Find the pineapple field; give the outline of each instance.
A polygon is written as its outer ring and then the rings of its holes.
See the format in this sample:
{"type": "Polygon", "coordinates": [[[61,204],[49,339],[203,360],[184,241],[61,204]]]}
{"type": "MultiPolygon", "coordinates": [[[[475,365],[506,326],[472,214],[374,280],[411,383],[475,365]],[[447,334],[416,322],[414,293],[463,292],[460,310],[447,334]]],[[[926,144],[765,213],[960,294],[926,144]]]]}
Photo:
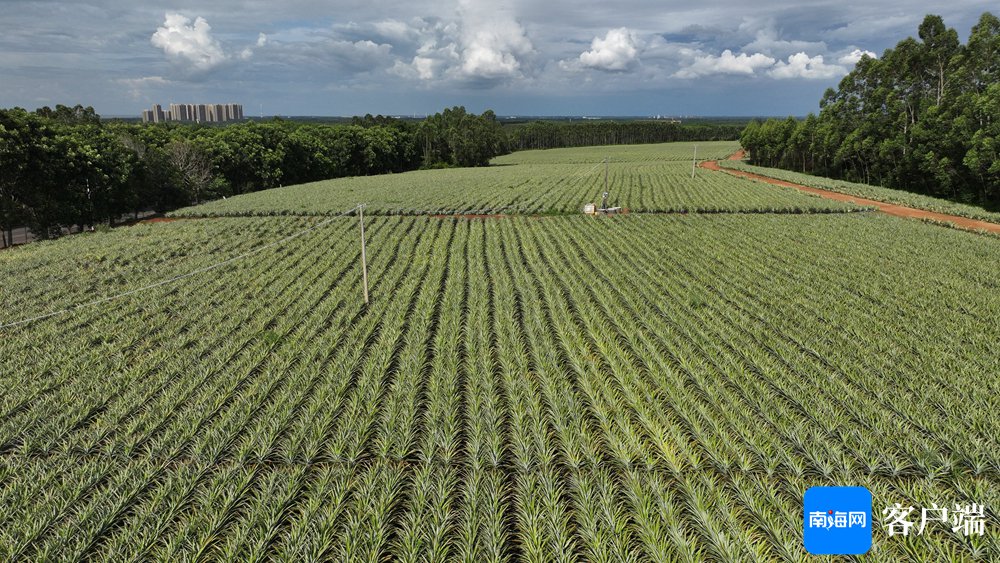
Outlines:
{"type": "MultiPolygon", "coordinates": [[[[864,486],[873,495],[873,548],[862,560],[986,561],[1000,557],[1000,421],[997,398],[1000,394],[1000,239],[909,220],[701,169],[691,178],[693,144],[530,151],[502,157],[485,169],[440,170],[330,181],[265,191],[180,210],[173,220],[73,236],[0,253],[0,558],[12,561],[77,560],[138,561],[802,561],[811,557],[803,547],[803,494],[810,486],[864,486]],[[987,507],[985,534],[962,534],[941,523],[901,538],[882,527],[883,509],[897,504],[916,507],[978,503],[987,507]],[[358,217],[343,212],[364,201],[371,303],[362,301],[358,217]],[[606,157],[611,197],[631,213],[605,217],[579,214],[603,189],[606,157]],[[489,217],[437,216],[489,212],[489,217]]],[[[737,149],[733,142],[699,146],[700,158],[721,158],[737,149]]]]}

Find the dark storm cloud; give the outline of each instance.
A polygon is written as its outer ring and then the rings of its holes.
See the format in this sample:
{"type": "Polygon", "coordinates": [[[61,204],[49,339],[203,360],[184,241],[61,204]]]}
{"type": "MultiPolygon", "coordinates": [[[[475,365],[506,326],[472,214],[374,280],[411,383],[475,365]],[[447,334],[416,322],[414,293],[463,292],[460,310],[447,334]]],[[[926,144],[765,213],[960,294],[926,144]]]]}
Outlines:
{"type": "MultiPolygon", "coordinates": [[[[153,101],[165,102],[182,96],[229,97],[285,113],[334,114],[374,112],[419,114],[468,99],[471,110],[490,105],[502,113],[552,113],[543,108],[562,108],[558,113],[730,113],[729,109],[712,107],[713,100],[754,91],[749,113],[783,103],[790,114],[813,110],[820,91],[836,83],[861,51],[880,53],[914,31],[925,13],[941,13],[940,7],[925,2],[903,4],[878,0],[860,6],[831,1],[769,3],[723,2],[709,6],[683,2],[577,0],[573,2],[454,0],[447,3],[425,1],[295,0],[277,3],[268,0],[199,2],[170,0],[142,5],[119,0],[51,1],[6,0],[0,27],[0,106],[34,106],[52,102],[92,104],[106,114],[131,114],[153,101]]],[[[990,2],[958,1],[940,15],[963,36],[990,2]]]]}

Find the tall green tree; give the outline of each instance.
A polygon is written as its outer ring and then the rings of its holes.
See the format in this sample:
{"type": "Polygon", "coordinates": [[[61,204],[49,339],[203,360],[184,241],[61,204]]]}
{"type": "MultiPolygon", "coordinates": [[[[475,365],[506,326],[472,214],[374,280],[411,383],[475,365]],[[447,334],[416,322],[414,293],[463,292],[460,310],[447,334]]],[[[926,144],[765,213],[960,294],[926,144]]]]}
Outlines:
{"type": "Polygon", "coordinates": [[[507,152],[506,137],[492,110],[488,110],[481,115],[469,114],[464,107],[456,106],[429,117],[421,124],[416,136],[418,144],[422,142],[423,167],[444,166],[486,166],[491,158],[507,152]]]}
{"type": "Polygon", "coordinates": [[[30,210],[28,203],[32,176],[41,172],[45,165],[45,153],[41,150],[39,140],[50,134],[41,121],[20,108],[9,110],[0,110],[0,230],[3,234],[5,246],[11,244],[13,233],[13,228],[27,223],[30,219],[30,210]]]}
{"type": "Polygon", "coordinates": [[[955,30],[947,27],[939,16],[927,15],[918,28],[917,38],[906,38],[877,59],[864,56],[835,89],[828,89],[820,103],[820,114],[790,129],[786,121],[770,120],[748,126],[740,139],[754,161],[761,164],[791,168],[833,177],[882,185],[1000,208],[995,162],[996,97],[994,88],[1000,78],[1000,19],[986,12],[972,29],[967,45],[962,45],[955,30]],[[806,146],[812,156],[802,156],[806,146]]]}

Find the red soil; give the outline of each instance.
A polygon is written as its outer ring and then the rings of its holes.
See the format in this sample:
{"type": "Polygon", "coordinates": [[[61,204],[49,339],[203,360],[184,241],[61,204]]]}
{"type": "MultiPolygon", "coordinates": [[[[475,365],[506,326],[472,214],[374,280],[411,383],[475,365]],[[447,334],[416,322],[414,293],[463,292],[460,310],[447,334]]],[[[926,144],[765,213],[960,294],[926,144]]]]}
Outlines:
{"type": "MultiPolygon", "coordinates": [[[[956,227],[974,231],[984,231],[1000,234],[1000,224],[903,206],[806,186],[739,170],[725,169],[721,168],[716,161],[703,161],[700,166],[706,169],[724,172],[732,175],[779,186],[792,188],[829,199],[877,208],[881,212],[894,216],[950,223],[956,227]]],[[[729,157],[729,160],[741,160],[745,152],[741,150],[729,157]]]]}
{"type": "Polygon", "coordinates": [[[155,217],[157,218],[152,218],[139,221],[140,224],[153,223],[161,223],[172,222],[180,220],[179,218],[155,217]]]}

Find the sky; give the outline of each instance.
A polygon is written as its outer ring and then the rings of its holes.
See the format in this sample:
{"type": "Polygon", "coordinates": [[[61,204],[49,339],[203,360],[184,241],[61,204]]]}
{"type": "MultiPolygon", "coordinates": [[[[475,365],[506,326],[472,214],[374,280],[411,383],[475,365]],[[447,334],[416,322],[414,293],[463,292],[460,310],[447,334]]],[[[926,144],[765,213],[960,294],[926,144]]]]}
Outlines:
{"type": "Polygon", "coordinates": [[[84,104],[107,116],[136,115],[154,103],[242,103],[247,115],[424,115],[458,104],[476,112],[492,108],[498,115],[693,116],[803,115],[816,111],[824,89],[835,86],[862,55],[878,56],[907,36],[914,36],[925,13],[940,14],[964,42],[980,14],[996,7],[993,2],[953,0],[944,11],[937,2],[871,0],[858,4],[834,0],[797,0],[766,3],[727,0],[711,3],[667,0],[565,1],[405,0],[237,0],[143,2],[118,0],[3,0],[0,21],[0,107],[84,104]]]}

